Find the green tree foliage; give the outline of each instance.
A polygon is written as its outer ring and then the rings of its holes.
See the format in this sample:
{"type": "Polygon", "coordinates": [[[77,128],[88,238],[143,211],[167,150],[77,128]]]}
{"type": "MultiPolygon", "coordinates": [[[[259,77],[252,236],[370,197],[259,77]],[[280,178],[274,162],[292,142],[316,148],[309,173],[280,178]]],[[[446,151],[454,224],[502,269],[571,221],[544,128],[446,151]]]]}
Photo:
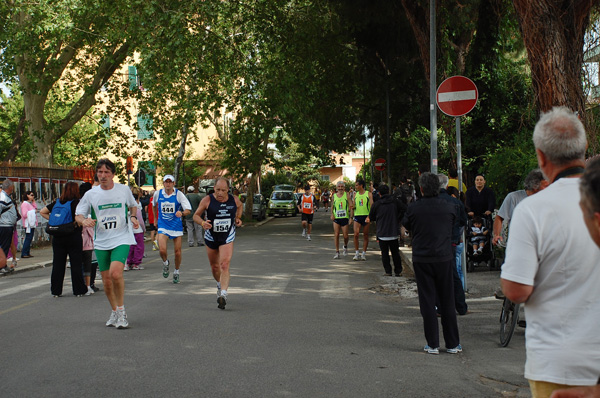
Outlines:
{"type": "Polygon", "coordinates": [[[108,2],[101,2],[89,0],[60,0],[49,2],[33,2],[18,0],[0,1],[0,49],[0,77],[2,81],[18,81],[22,93],[28,132],[33,145],[32,159],[37,162],[52,163],[56,143],[80,120],[84,118],[96,101],[95,96],[99,89],[107,82],[127,56],[131,55],[136,42],[141,38],[141,32],[150,28],[147,24],[139,23],[139,17],[148,7],[148,1],[128,0],[119,0],[108,2]],[[68,109],[67,113],[50,114],[47,104],[53,98],[61,109],[68,109]],[[77,93],[67,97],[60,97],[63,92],[77,93]]]}

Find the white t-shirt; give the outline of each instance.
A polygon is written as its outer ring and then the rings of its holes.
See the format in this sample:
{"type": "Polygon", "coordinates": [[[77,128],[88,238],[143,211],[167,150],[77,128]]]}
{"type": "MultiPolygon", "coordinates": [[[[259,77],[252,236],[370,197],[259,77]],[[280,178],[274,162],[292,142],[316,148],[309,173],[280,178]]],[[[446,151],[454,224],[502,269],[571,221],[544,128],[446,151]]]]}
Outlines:
{"type": "Polygon", "coordinates": [[[525,312],[527,321],[526,336],[527,361],[525,367],[525,377],[532,380],[571,385],[595,385],[600,373],[600,251],[587,232],[579,205],[579,178],[561,178],[544,190],[521,201],[513,213],[505,262],[502,267],[501,278],[534,287],[533,292],[525,304],[525,312]]]}
{"type": "Polygon", "coordinates": [[[88,191],[81,200],[76,209],[76,215],[82,215],[86,218],[89,213],[96,221],[94,239],[94,247],[98,250],[110,250],[121,245],[132,245],[136,244],[132,229],[132,225],[129,219],[129,207],[138,207],[135,199],[127,186],[115,183],[113,189],[105,190],[100,187],[88,191]]]}

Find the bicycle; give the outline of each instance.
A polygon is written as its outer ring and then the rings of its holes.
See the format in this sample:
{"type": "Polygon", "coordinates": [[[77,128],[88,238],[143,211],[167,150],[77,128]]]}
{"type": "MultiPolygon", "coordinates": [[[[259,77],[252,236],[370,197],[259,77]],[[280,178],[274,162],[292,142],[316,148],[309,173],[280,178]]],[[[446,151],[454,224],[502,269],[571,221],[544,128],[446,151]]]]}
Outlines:
{"type": "Polygon", "coordinates": [[[520,304],[514,303],[505,297],[504,299],[502,308],[500,316],[500,342],[502,347],[507,347],[514,333],[516,326],[519,322],[519,314],[520,304]]]}

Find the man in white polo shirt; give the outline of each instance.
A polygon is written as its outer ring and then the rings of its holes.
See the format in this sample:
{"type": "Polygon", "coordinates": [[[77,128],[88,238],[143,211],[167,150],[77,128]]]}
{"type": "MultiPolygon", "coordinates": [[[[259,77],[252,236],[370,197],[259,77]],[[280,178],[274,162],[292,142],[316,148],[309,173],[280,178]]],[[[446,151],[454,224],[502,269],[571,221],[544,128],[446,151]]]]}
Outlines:
{"type": "Polygon", "coordinates": [[[527,360],[525,366],[525,376],[529,381],[533,397],[548,397],[554,390],[571,386],[588,386],[596,384],[600,371],[600,336],[597,326],[600,315],[600,296],[597,291],[600,283],[599,249],[585,230],[580,205],[579,178],[584,170],[584,159],[587,143],[584,127],[575,114],[562,106],[542,115],[534,130],[533,139],[540,168],[550,183],[548,188],[521,201],[513,213],[505,263],[502,268],[501,279],[502,288],[507,298],[516,303],[525,303],[525,312],[527,320],[526,339],[527,360]]]}

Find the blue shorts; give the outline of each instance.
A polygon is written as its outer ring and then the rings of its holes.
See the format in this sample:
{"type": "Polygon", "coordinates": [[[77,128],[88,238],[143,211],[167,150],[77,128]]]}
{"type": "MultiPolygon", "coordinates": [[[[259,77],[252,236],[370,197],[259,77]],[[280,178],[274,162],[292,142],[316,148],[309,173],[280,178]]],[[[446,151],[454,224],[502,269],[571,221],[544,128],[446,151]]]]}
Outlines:
{"type": "Polygon", "coordinates": [[[366,218],[369,216],[364,215],[362,216],[354,216],[354,222],[356,222],[360,224],[361,226],[365,226],[367,224],[366,222],[366,218]]]}
{"type": "Polygon", "coordinates": [[[332,221],[337,224],[338,224],[343,227],[343,226],[347,226],[349,223],[349,218],[336,218],[332,221]]]}

